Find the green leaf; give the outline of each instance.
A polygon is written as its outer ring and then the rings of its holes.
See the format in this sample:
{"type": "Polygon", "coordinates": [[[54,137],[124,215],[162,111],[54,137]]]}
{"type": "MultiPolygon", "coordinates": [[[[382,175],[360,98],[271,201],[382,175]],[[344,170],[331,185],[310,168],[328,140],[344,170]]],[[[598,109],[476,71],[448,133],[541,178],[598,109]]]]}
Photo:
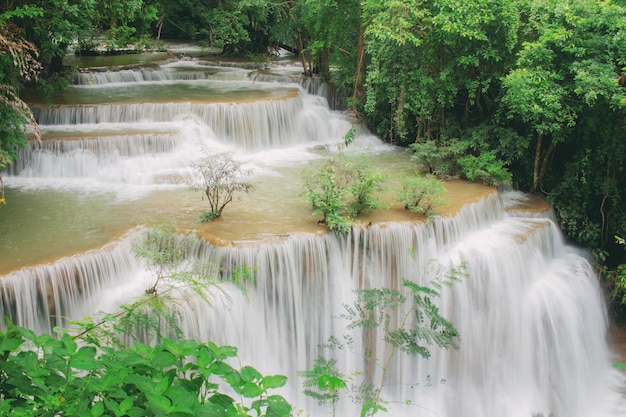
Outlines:
{"type": "Polygon", "coordinates": [[[99,417],[103,415],[104,411],[104,403],[101,401],[99,401],[95,403],[91,410],[91,416],[94,417],[99,417]]]}
{"type": "Polygon", "coordinates": [[[219,405],[220,407],[227,408],[233,404],[235,402],[234,399],[227,395],[219,393],[216,393],[209,398],[209,402],[219,405]]]}
{"type": "Polygon", "coordinates": [[[241,378],[245,381],[253,382],[258,380],[262,378],[262,375],[254,368],[250,366],[245,366],[240,370],[241,376],[241,378]]]}
{"type": "Polygon", "coordinates": [[[202,346],[198,351],[196,357],[196,361],[197,365],[201,368],[205,368],[209,366],[214,360],[214,356],[212,354],[207,348],[206,346],[202,346]]]}
{"type": "Polygon", "coordinates": [[[272,395],[267,398],[268,406],[266,413],[266,417],[286,417],[292,415],[292,407],[282,396],[278,395],[272,395]]]}
{"type": "Polygon", "coordinates": [[[146,394],[156,394],[157,390],[155,385],[153,381],[149,378],[141,375],[137,375],[132,378],[132,382],[138,389],[146,394]]]}
{"type": "Polygon", "coordinates": [[[262,385],[266,390],[269,389],[273,389],[282,387],[286,385],[287,381],[287,377],[282,375],[274,375],[270,376],[266,376],[262,378],[262,385]]]}
{"type": "Polygon", "coordinates": [[[125,413],[130,410],[133,406],[133,398],[131,397],[129,397],[125,399],[120,403],[120,412],[125,413]]]}
{"type": "Polygon", "coordinates": [[[19,337],[15,337],[2,339],[0,342],[0,352],[13,352],[17,350],[23,343],[24,342],[21,336],[19,337]]]}
{"type": "Polygon", "coordinates": [[[241,392],[244,397],[249,398],[254,398],[259,396],[264,393],[264,390],[255,384],[251,382],[246,382],[243,386],[242,392],[241,392]]]}
{"type": "Polygon", "coordinates": [[[229,357],[235,357],[237,354],[237,348],[232,346],[226,346],[218,347],[214,342],[209,342],[208,345],[209,348],[217,360],[223,360],[229,357]]]}
{"type": "Polygon", "coordinates": [[[113,400],[106,397],[104,397],[104,401],[108,410],[113,411],[113,412],[116,416],[120,415],[119,406],[117,402],[113,400]]]}
{"type": "Polygon", "coordinates": [[[338,389],[347,387],[346,382],[342,378],[330,375],[325,374],[318,377],[318,385],[321,390],[327,390],[332,393],[338,389]]]}
{"type": "Polygon", "coordinates": [[[161,369],[169,367],[173,365],[177,362],[177,358],[171,353],[167,351],[160,351],[154,356],[150,362],[151,366],[158,369],[161,369]]]}
{"type": "Polygon", "coordinates": [[[225,375],[234,372],[234,369],[228,364],[224,362],[215,362],[210,365],[209,369],[216,375],[225,375]]]}
{"type": "Polygon", "coordinates": [[[165,338],[162,343],[163,347],[168,351],[175,356],[179,358],[183,356],[183,351],[182,347],[173,341],[169,339],[165,338]]]}
{"type": "Polygon", "coordinates": [[[362,406],[361,412],[360,416],[363,417],[370,416],[375,414],[379,411],[387,411],[387,409],[380,404],[370,401],[366,401],[362,406]]]}
{"type": "Polygon", "coordinates": [[[146,393],[146,396],[150,404],[154,407],[166,413],[170,413],[172,408],[171,401],[166,397],[162,395],[154,394],[150,393],[146,393]]]}
{"type": "Polygon", "coordinates": [[[156,383],[156,392],[161,395],[164,394],[170,385],[170,380],[167,378],[163,378],[157,382],[156,383]]]}
{"type": "Polygon", "coordinates": [[[77,344],[68,333],[67,335],[67,333],[62,336],[61,340],[63,343],[68,354],[72,354],[76,352],[77,348],[77,344]]]}
{"type": "Polygon", "coordinates": [[[95,359],[96,351],[95,347],[91,346],[84,346],[79,349],[78,353],[70,359],[70,366],[76,369],[83,370],[90,370],[95,369],[100,367],[101,363],[100,361],[95,359]]]}

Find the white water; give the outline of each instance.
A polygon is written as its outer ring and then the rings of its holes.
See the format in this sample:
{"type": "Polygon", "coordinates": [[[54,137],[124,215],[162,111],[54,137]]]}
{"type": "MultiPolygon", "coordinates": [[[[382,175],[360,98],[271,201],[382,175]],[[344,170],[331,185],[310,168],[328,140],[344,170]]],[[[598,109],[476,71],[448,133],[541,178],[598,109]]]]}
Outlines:
{"type": "MultiPolygon", "coordinates": [[[[248,285],[246,296],[227,282],[221,284],[223,292],[215,292],[210,306],[197,299],[180,304],[185,319],[181,324],[188,336],[238,346],[243,364],[251,364],[265,374],[286,374],[290,382],[285,394],[300,409],[317,417],[328,413],[302,395],[297,371],[310,368],[328,336],[346,335],[345,322],[335,318],[353,298],[354,288],[399,288],[403,278],[424,284],[449,269],[465,265],[466,277],[442,293],[440,308],[461,334],[459,351],[440,351],[433,347],[429,361],[398,355],[389,368],[383,395],[392,416],[529,417],[539,413],[561,417],[616,417],[626,414],[625,402],[618,390],[624,386],[623,375],[611,367],[611,353],[607,346],[605,310],[598,283],[585,254],[565,244],[549,214],[530,216],[504,210],[521,196],[516,193],[489,197],[464,207],[452,218],[438,217],[428,224],[399,223],[355,228],[349,236],[294,234],[269,241],[219,247],[200,241],[189,254],[192,261],[220,265],[226,278],[234,268],[254,267],[255,281],[248,285]]],[[[50,140],[40,149],[32,147],[23,153],[13,170],[3,175],[6,184],[18,190],[63,188],[77,192],[116,192],[123,200],[156,189],[181,186],[189,164],[202,147],[234,151],[262,175],[273,175],[274,168],[320,158],[319,145],[334,149],[351,125],[343,115],[330,111],[323,100],[300,91],[295,99],[234,104],[138,103],[64,107],[56,110],[37,109],[43,132],[50,140]]],[[[131,233],[101,249],[25,268],[0,277],[0,310],[17,323],[42,332],[66,323],[61,317],[79,318],[100,311],[109,311],[142,292],[151,278],[131,252],[130,245],[136,235],[131,233]]],[[[345,352],[333,352],[343,372],[366,371],[362,356],[345,352]]],[[[365,135],[356,142],[373,154],[390,150],[374,138],[365,135]]],[[[348,399],[342,401],[337,416],[359,415],[348,399]]],[[[355,332],[356,350],[364,348],[362,335],[355,332]]],[[[389,352],[383,343],[377,340],[375,352],[389,352]]],[[[381,376],[380,370],[373,372],[374,380],[381,376]]]]}

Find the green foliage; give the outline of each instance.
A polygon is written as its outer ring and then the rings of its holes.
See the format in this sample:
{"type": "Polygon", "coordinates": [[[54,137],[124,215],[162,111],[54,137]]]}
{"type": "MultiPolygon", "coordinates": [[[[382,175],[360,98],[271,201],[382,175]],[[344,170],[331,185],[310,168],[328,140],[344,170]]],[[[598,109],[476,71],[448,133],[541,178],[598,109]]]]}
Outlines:
{"type": "Polygon", "coordinates": [[[426,2],[416,0],[390,1],[362,1],[366,48],[369,58],[367,70],[366,97],[362,109],[369,126],[382,136],[394,142],[403,143],[426,140],[437,140],[451,130],[461,131],[483,121],[493,111],[498,92],[497,87],[517,43],[520,14],[519,2],[490,0],[463,3],[453,0],[426,2]]]}
{"type": "MultiPolygon", "coordinates": [[[[603,271],[606,277],[607,282],[611,291],[611,298],[623,306],[626,306],[626,261],[618,265],[612,270],[606,269],[603,271]]],[[[622,246],[624,250],[622,259],[626,259],[626,241],[622,238],[618,236],[614,236],[615,240],[618,245],[622,246]]]]}
{"type": "Polygon", "coordinates": [[[249,22],[246,14],[241,12],[236,1],[208,2],[201,0],[184,0],[175,2],[167,1],[158,1],[159,20],[158,25],[162,37],[173,39],[190,39],[205,42],[210,46],[219,48],[226,47],[233,49],[239,45],[247,43],[250,39],[246,27],[249,22]]]}
{"type": "Polygon", "coordinates": [[[317,357],[312,370],[298,371],[297,375],[305,379],[303,381],[304,393],[308,396],[315,399],[319,405],[331,407],[333,417],[336,412],[336,408],[340,398],[340,391],[348,387],[345,376],[336,369],[336,360],[322,357],[317,357]]]}
{"type": "Polygon", "coordinates": [[[322,223],[328,226],[330,230],[339,233],[347,233],[355,217],[368,210],[372,210],[383,207],[383,203],[374,197],[374,193],[380,190],[383,179],[382,175],[374,171],[366,156],[352,155],[341,153],[323,162],[319,169],[313,172],[305,172],[304,190],[303,195],[304,199],[310,203],[313,209],[313,214],[323,215],[322,223]]]}
{"type": "MultiPolygon", "coordinates": [[[[350,397],[353,402],[361,406],[361,416],[372,416],[381,411],[387,411],[384,400],[381,395],[385,382],[385,378],[394,358],[398,353],[425,358],[430,358],[431,346],[447,349],[456,349],[459,335],[453,324],[440,315],[439,308],[432,300],[440,296],[441,288],[450,286],[460,278],[461,270],[451,270],[446,276],[440,277],[424,285],[408,280],[403,280],[401,289],[376,288],[355,290],[356,299],[352,305],[344,305],[345,313],[339,317],[348,321],[347,331],[362,330],[365,338],[365,351],[360,353],[379,369],[378,380],[373,380],[372,372],[354,374],[348,377],[339,370],[336,361],[322,356],[317,359],[313,369],[299,372],[299,376],[304,377],[305,394],[317,400],[319,404],[331,407],[334,416],[338,401],[345,396],[350,397]],[[390,349],[382,349],[378,357],[370,344],[377,343],[371,338],[374,334],[387,344],[390,349]]],[[[343,337],[344,343],[332,335],[324,347],[328,349],[354,349],[354,338],[349,332],[343,337]]]]}
{"type": "Polygon", "coordinates": [[[438,142],[432,140],[413,143],[409,146],[414,152],[410,159],[416,162],[418,169],[435,175],[441,178],[454,178],[459,176],[461,171],[458,160],[469,149],[469,144],[465,142],[456,140],[443,139],[438,142]]]}
{"type": "Polygon", "coordinates": [[[138,342],[131,347],[109,347],[96,338],[79,344],[67,333],[56,339],[47,334],[35,335],[32,331],[9,324],[7,330],[0,335],[0,414],[15,416],[77,415],[94,417],[107,416],[138,416],[156,415],[181,416],[258,416],[277,417],[290,416],[293,408],[281,395],[269,394],[271,390],[285,386],[286,378],[280,375],[263,375],[251,366],[236,367],[230,364],[237,361],[237,348],[230,346],[219,346],[212,342],[201,343],[191,340],[174,341],[167,338],[152,347],[138,342]]]}
{"type": "Polygon", "coordinates": [[[218,213],[211,211],[202,211],[200,215],[199,220],[201,223],[210,222],[214,220],[219,217],[218,213]]]}
{"type": "Polygon", "coordinates": [[[248,192],[253,188],[253,184],[247,180],[252,174],[252,170],[244,167],[243,163],[235,160],[231,154],[225,153],[210,154],[197,161],[193,162],[191,166],[197,175],[189,184],[192,189],[203,191],[209,203],[210,210],[201,214],[201,221],[208,221],[220,217],[225,207],[232,202],[235,193],[240,192],[248,192]]]}
{"type": "Polygon", "coordinates": [[[127,26],[118,26],[110,29],[106,31],[104,35],[107,40],[107,45],[110,50],[125,48],[129,45],[135,42],[136,38],[136,28],[127,26]]]}
{"type": "Polygon", "coordinates": [[[411,212],[424,214],[428,218],[434,214],[434,208],[446,204],[442,195],[445,191],[445,186],[443,182],[431,174],[427,174],[423,176],[419,174],[414,174],[403,179],[402,189],[398,197],[406,209],[410,210],[411,212]]]}
{"type": "Polygon", "coordinates": [[[495,151],[484,152],[477,156],[471,155],[464,156],[458,160],[463,176],[469,180],[474,182],[478,182],[492,186],[499,186],[511,183],[512,178],[510,172],[504,167],[502,162],[496,158],[495,151]]]}
{"type": "MultiPolygon", "coordinates": [[[[19,96],[19,87],[22,82],[31,82],[37,80],[41,65],[38,60],[39,52],[35,46],[23,37],[22,30],[9,20],[16,18],[33,17],[40,16],[41,10],[35,7],[27,6],[13,9],[0,14],[0,121],[0,171],[13,162],[17,156],[19,150],[25,147],[27,139],[24,128],[28,125],[32,126],[35,139],[40,141],[40,132],[31,110],[19,96]]],[[[6,204],[4,189],[4,184],[0,175],[0,206],[6,204]]]]}
{"type": "Polygon", "coordinates": [[[351,128],[344,136],[343,141],[344,139],[344,144],[346,147],[351,145],[350,144],[354,141],[356,134],[356,132],[354,128],[351,128]]]}

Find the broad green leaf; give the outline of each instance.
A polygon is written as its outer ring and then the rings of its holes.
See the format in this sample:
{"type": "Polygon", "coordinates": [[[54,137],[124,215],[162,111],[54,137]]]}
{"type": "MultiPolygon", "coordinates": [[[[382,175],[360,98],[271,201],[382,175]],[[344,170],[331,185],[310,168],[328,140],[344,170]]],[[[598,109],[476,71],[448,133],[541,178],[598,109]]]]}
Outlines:
{"type": "Polygon", "coordinates": [[[97,401],[99,402],[95,403],[91,410],[91,416],[94,417],[101,417],[104,412],[104,405],[103,401],[97,401]]]}
{"type": "Polygon", "coordinates": [[[226,408],[230,406],[235,402],[234,399],[227,395],[219,393],[216,393],[209,398],[209,402],[219,405],[221,407],[226,408]]]}
{"type": "Polygon", "coordinates": [[[250,366],[245,366],[240,370],[241,378],[245,381],[253,382],[262,378],[262,375],[254,368],[250,366]]]}
{"type": "Polygon", "coordinates": [[[213,361],[214,357],[210,350],[205,346],[202,346],[198,351],[196,357],[196,362],[199,367],[204,368],[208,367],[213,361]]]}
{"type": "Polygon", "coordinates": [[[254,398],[259,396],[264,393],[264,390],[255,384],[251,382],[245,382],[245,383],[241,392],[244,397],[249,398],[254,398]]]}
{"type": "Polygon", "coordinates": [[[179,358],[183,356],[183,348],[172,340],[165,338],[162,343],[164,349],[165,349],[175,356],[179,358]]]}
{"type": "Polygon", "coordinates": [[[101,363],[100,361],[94,358],[96,354],[96,349],[92,346],[82,346],[79,350],[75,356],[70,359],[70,366],[77,369],[84,370],[90,370],[95,369],[100,367],[101,363]]]}
{"type": "Polygon", "coordinates": [[[223,375],[228,374],[234,372],[234,369],[228,364],[224,362],[215,362],[210,365],[209,369],[216,375],[223,375]]]}
{"type": "Polygon", "coordinates": [[[120,402],[120,407],[119,407],[121,412],[125,413],[130,410],[133,406],[133,398],[129,397],[120,402]]]}
{"type": "Polygon", "coordinates": [[[292,415],[292,407],[282,396],[278,395],[272,395],[267,398],[268,403],[268,407],[266,413],[266,417],[286,417],[292,415]]]}
{"type": "Polygon", "coordinates": [[[146,396],[150,404],[154,407],[166,413],[167,414],[171,413],[172,405],[170,400],[166,397],[162,395],[154,394],[150,393],[146,393],[146,396]]]}
{"type": "Polygon", "coordinates": [[[161,395],[164,394],[170,385],[170,380],[167,378],[163,378],[158,381],[157,381],[155,385],[156,387],[156,392],[161,395]]]}
{"type": "Polygon", "coordinates": [[[161,351],[156,353],[150,362],[151,366],[158,369],[161,369],[169,367],[173,365],[177,362],[177,358],[171,353],[167,351],[161,351]]]}
{"type": "Polygon", "coordinates": [[[266,376],[262,378],[262,386],[266,389],[273,389],[282,387],[286,385],[287,381],[287,377],[282,375],[272,375],[270,376],[266,376]]]}
{"type": "Polygon", "coordinates": [[[13,352],[17,350],[24,342],[24,341],[21,336],[19,337],[15,337],[2,339],[0,342],[0,352],[13,352]]]}
{"type": "Polygon", "coordinates": [[[136,376],[132,378],[132,382],[138,389],[146,394],[157,394],[157,390],[156,385],[151,379],[145,376],[140,375],[136,375],[136,376]]]}
{"type": "Polygon", "coordinates": [[[72,338],[69,334],[65,333],[62,337],[61,340],[63,343],[66,349],[68,354],[72,354],[76,352],[77,348],[77,344],[72,338]]]}

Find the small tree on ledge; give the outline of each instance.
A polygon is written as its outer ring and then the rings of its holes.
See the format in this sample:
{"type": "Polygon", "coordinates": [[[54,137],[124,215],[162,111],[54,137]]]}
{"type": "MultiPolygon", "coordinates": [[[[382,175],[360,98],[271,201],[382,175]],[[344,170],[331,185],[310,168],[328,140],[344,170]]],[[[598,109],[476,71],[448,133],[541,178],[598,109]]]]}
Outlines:
{"type": "Polygon", "coordinates": [[[228,153],[220,153],[209,155],[192,163],[191,166],[197,174],[190,185],[196,191],[201,190],[205,193],[211,209],[202,213],[200,219],[203,222],[211,221],[221,216],[222,212],[226,205],[232,202],[234,193],[239,192],[248,192],[252,189],[253,184],[247,181],[253,171],[243,167],[243,163],[234,160],[232,155],[228,153]]]}

